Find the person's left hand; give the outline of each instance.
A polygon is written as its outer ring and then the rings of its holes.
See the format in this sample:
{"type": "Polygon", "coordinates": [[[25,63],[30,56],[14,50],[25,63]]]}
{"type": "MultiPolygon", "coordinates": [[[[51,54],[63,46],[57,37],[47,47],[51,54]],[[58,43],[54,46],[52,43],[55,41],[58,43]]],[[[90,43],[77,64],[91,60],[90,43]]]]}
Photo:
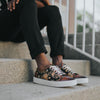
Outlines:
{"type": "Polygon", "coordinates": [[[15,5],[19,3],[20,0],[12,0],[8,2],[7,6],[8,10],[10,10],[12,13],[13,9],[14,11],[16,6],[15,5]]]}
{"type": "Polygon", "coordinates": [[[50,4],[49,0],[43,0],[47,5],[51,5],[50,4]]]}
{"type": "Polygon", "coordinates": [[[46,6],[41,2],[42,1],[35,0],[38,8],[41,8],[46,6]]]}

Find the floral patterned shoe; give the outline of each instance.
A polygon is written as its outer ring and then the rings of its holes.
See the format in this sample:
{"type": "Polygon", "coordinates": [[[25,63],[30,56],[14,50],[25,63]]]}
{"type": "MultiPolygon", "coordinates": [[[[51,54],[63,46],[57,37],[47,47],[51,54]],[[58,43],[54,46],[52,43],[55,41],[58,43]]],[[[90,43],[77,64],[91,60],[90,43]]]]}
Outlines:
{"type": "Polygon", "coordinates": [[[72,72],[71,68],[65,64],[63,64],[63,67],[62,65],[61,70],[69,76],[77,80],[77,84],[83,84],[88,83],[88,78],[84,76],[82,76],[77,73],[72,72]]]}
{"type": "Polygon", "coordinates": [[[37,72],[36,70],[35,75],[33,78],[34,83],[38,83],[39,84],[51,86],[58,87],[67,87],[74,86],[78,83],[77,82],[75,79],[68,76],[66,76],[66,74],[62,72],[60,68],[57,66],[53,65],[49,65],[48,68],[46,65],[46,69],[42,72],[39,72],[37,68],[37,72]]]}

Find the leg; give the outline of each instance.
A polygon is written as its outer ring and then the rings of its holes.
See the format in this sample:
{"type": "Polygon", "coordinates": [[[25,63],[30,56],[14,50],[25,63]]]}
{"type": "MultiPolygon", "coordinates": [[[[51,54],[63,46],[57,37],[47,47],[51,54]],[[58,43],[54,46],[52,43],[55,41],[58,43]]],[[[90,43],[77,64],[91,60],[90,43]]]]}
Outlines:
{"type": "Polygon", "coordinates": [[[35,0],[22,0],[21,5],[22,6],[20,16],[20,23],[23,33],[24,37],[27,42],[30,52],[30,53],[32,57],[32,59],[35,59],[36,57],[37,56],[41,53],[47,53],[47,51],[45,47],[44,46],[44,42],[41,34],[40,31],[37,18],[37,6],[35,2],[35,0]]]}
{"type": "Polygon", "coordinates": [[[51,48],[51,52],[50,55],[53,59],[53,64],[57,65],[62,64],[62,60],[64,55],[64,34],[62,24],[61,17],[58,7],[54,6],[48,6],[46,7],[41,8],[37,11],[39,12],[38,16],[39,14],[38,18],[40,27],[43,27],[43,25],[47,25],[47,31],[50,44],[51,48]]]}
{"type": "Polygon", "coordinates": [[[32,59],[35,59],[37,63],[38,67],[39,70],[43,70],[44,68],[44,66],[49,65],[50,65],[50,63],[46,57],[45,55],[47,52],[46,48],[44,46],[44,42],[42,36],[40,32],[39,23],[38,25],[37,10],[37,6],[34,0],[26,0],[24,3],[24,0],[23,0],[24,4],[23,2],[23,8],[21,9],[20,18],[20,24],[23,31],[23,35],[25,39],[27,42],[30,52],[30,53],[32,57],[32,59]]]}
{"type": "MultiPolygon", "coordinates": [[[[54,6],[47,6],[49,7],[45,8],[44,13],[45,20],[44,22],[46,21],[48,32],[49,39],[51,47],[51,56],[53,60],[53,64],[56,65],[58,65],[63,72],[67,74],[66,75],[73,78],[77,80],[77,84],[81,84],[88,83],[88,78],[84,76],[82,76],[76,73],[72,72],[70,67],[65,64],[64,65],[62,60],[64,55],[64,39],[63,35],[64,37],[63,31],[61,19],[60,13],[58,8],[54,6]],[[46,16],[45,18],[46,13],[48,16],[46,16]]],[[[40,25],[41,27],[41,24],[40,25]]]]}
{"type": "Polygon", "coordinates": [[[1,11],[0,14],[0,40],[3,41],[8,41],[13,40],[11,39],[16,37],[17,33],[14,32],[17,31],[17,20],[18,22],[17,17],[16,17],[12,15],[14,14],[9,11],[5,9],[1,11]]]}
{"type": "Polygon", "coordinates": [[[6,6],[4,6],[2,10],[1,12],[0,10],[0,34],[1,32],[0,37],[0,41],[10,41],[17,42],[21,42],[25,41],[22,34],[21,35],[20,29],[19,20],[19,16],[17,12],[17,10],[16,10],[12,12],[8,11],[6,6]]]}
{"type": "Polygon", "coordinates": [[[37,62],[38,66],[42,66],[50,64],[50,63],[47,58],[46,59],[45,53],[47,53],[47,51],[45,47],[44,46],[44,42],[42,37],[40,31],[37,18],[37,7],[34,1],[35,0],[29,0],[31,1],[23,0],[25,1],[21,1],[18,6],[17,6],[15,11],[11,13],[12,12],[7,11],[11,15],[8,15],[5,11],[1,13],[0,14],[1,21],[3,17],[4,19],[0,25],[3,27],[1,27],[2,29],[2,33],[6,33],[1,35],[4,35],[0,37],[0,40],[5,41],[21,42],[26,40],[29,48],[30,50],[31,55],[33,59],[35,58],[37,62]],[[5,27],[3,26],[10,26],[8,27],[7,28],[5,32],[5,27]],[[6,23],[7,22],[7,25],[2,24],[5,23],[6,23]],[[5,20],[6,20],[8,21],[4,21],[5,20]],[[12,21],[12,25],[11,23],[12,21]],[[16,29],[18,29],[20,30],[18,30],[16,29]],[[13,29],[14,31],[13,33],[13,29]],[[14,29],[15,29],[17,30],[15,30],[14,29]]]}
{"type": "Polygon", "coordinates": [[[48,14],[49,22],[47,26],[48,35],[51,47],[51,54],[50,54],[52,58],[53,64],[56,65],[60,65],[58,66],[62,65],[62,61],[64,54],[64,34],[62,24],[60,12],[58,7],[54,6],[49,6],[48,9],[49,13],[48,14]]]}
{"type": "MultiPolygon", "coordinates": [[[[53,65],[48,65],[50,66],[45,66],[46,69],[45,70],[43,69],[44,70],[40,69],[42,70],[37,70],[35,73],[34,82],[40,84],[47,85],[56,86],[56,87],[60,85],[60,87],[62,86],[63,88],[63,83],[62,83],[63,81],[65,85],[68,86],[73,84],[74,85],[77,83],[72,79],[74,78],[67,77],[64,73],[63,74],[61,70],[60,72],[60,70],[57,66],[53,65]],[[72,82],[68,84],[67,83],[67,82],[72,82]],[[60,80],[60,84],[59,83],[60,80]],[[52,83],[53,81],[53,85],[52,83]]],[[[49,21],[47,14],[48,12],[47,7],[43,7],[43,8],[38,9],[38,20],[40,28],[41,30],[44,26],[48,25],[49,21]]]]}
{"type": "Polygon", "coordinates": [[[61,19],[61,17],[58,7],[54,6],[48,6],[48,15],[49,21],[47,25],[47,30],[50,43],[51,47],[51,52],[50,56],[53,57],[60,55],[64,56],[64,35],[61,19]]]}

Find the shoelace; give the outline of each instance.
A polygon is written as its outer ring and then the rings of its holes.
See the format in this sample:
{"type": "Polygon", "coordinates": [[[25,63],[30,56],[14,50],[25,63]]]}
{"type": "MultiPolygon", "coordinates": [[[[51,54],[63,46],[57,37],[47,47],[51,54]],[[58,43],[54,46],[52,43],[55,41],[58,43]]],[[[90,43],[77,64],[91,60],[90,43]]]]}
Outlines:
{"type": "Polygon", "coordinates": [[[58,66],[54,65],[56,66],[53,65],[49,67],[51,68],[49,69],[53,69],[51,70],[55,71],[55,73],[62,75],[66,74],[62,71],[61,70],[58,66]]]}
{"type": "Polygon", "coordinates": [[[73,73],[71,67],[65,64],[63,64],[62,68],[66,70],[67,68],[67,71],[73,74],[74,72],[73,73]]]}

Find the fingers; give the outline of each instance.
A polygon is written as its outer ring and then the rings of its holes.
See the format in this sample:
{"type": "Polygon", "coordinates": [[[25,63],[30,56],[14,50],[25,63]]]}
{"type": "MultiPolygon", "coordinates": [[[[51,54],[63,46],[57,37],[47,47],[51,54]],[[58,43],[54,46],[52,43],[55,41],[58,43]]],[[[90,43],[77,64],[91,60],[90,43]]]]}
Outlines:
{"type": "Polygon", "coordinates": [[[13,7],[13,10],[15,10],[15,2],[12,3],[13,7]]]}
{"type": "Polygon", "coordinates": [[[18,4],[20,0],[10,0],[12,1],[8,2],[8,6],[7,4],[8,8],[9,11],[10,9],[11,13],[14,9],[15,10],[16,4],[18,4]]]}
{"type": "Polygon", "coordinates": [[[8,10],[12,11],[12,5],[10,1],[8,4],[8,10]]]}
{"type": "Polygon", "coordinates": [[[10,11],[12,11],[13,7],[12,9],[12,4],[10,2],[10,11]]]}
{"type": "Polygon", "coordinates": [[[16,0],[16,4],[18,4],[20,0],[16,0]]]}

